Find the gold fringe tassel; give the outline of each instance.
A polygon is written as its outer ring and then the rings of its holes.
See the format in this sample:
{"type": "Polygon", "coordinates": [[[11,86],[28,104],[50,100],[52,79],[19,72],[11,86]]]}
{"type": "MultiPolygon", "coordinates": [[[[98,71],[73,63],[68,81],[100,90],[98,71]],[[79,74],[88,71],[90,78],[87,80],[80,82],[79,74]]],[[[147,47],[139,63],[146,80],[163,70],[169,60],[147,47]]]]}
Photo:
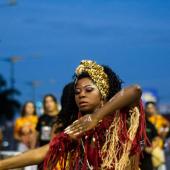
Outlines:
{"type": "Polygon", "coordinates": [[[130,153],[132,145],[132,143],[136,135],[138,127],[139,127],[139,121],[140,113],[138,108],[136,107],[135,107],[129,111],[130,113],[130,122],[128,130],[128,135],[129,139],[124,143],[120,143],[119,137],[118,134],[120,126],[119,126],[121,122],[119,114],[117,111],[114,119],[110,127],[106,136],[106,141],[102,149],[102,162],[101,169],[104,170],[114,169],[115,170],[137,170],[139,169],[138,164],[139,160],[139,155],[132,156],[130,159],[130,153]]]}

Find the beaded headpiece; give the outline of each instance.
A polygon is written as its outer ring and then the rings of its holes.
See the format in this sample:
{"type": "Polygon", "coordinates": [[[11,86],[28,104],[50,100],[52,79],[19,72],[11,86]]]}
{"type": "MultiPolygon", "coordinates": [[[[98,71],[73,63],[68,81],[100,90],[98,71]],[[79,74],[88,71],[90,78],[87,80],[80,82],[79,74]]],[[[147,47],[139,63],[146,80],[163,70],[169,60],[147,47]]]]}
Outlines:
{"type": "Polygon", "coordinates": [[[78,76],[82,74],[83,72],[87,72],[88,73],[90,77],[96,85],[98,88],[104,100],[105,99],[106,99],[108,95],[109,91],[109,83],[107,74],[104,72],[104,68],[100,65],[96,64],[96,62],[89,60],[82,60],[79,66],[77,67],[75,73],[76,71],[76,76],[78,76]]]}

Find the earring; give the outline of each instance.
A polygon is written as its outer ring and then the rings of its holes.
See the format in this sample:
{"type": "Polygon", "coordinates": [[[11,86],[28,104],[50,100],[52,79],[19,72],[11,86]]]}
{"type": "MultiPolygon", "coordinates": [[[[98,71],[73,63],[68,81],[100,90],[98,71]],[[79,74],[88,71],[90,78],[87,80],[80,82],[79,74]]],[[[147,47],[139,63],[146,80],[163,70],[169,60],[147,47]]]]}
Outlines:
{"type": "Polygon", "coordinates": [[[104,105],[104,101],[102,99],[101,101],[101,107],[105,106],[104,105]]]}

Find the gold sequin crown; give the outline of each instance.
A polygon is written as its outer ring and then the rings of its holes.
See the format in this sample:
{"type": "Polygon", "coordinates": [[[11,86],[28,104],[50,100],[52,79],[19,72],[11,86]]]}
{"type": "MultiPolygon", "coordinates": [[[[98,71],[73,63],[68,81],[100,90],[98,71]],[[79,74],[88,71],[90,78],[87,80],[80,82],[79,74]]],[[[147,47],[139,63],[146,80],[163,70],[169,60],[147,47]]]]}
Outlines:
{"type": "Polygon", "coordinates": [[[106,99],[108,95],[109,91],[109,83],[107,74],[104,72],[104,68],[100,65],[96,64],[96,62],[89,60],[82,60],[80,64],[76,69],[76,75],[78,76],[84,72],[87,72],[91,78],[98,88],[104,100],[105,99],[106,99]]]}

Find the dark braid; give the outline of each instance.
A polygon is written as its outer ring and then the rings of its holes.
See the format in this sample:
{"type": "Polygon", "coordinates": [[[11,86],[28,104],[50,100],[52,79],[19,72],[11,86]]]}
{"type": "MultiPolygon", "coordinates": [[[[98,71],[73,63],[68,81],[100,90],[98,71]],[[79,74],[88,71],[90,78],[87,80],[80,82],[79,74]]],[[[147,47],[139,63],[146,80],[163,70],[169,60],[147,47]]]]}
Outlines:
{"type": "Polygon", "coordinates": [[[61,131],[62,130],[65,128],[78,118],[78,108],[75,102],[74,91],[74,82],[71,82],[69,83],[64,87],[61,98],[61,106],[62,108],[55,123],[62,123],[63,127],[62,125],[61,131]]]}
{"type": "Polygon", "coordinates": [[[121,87],[123,82],[119,77],[110,67],[103,65],[102,65],[104,69],[104,71],[107,75],[109,80],[109,93],[107,97],[107,101],[108,100],[114,96],[115,94],[121,90],[121,87]]]}

